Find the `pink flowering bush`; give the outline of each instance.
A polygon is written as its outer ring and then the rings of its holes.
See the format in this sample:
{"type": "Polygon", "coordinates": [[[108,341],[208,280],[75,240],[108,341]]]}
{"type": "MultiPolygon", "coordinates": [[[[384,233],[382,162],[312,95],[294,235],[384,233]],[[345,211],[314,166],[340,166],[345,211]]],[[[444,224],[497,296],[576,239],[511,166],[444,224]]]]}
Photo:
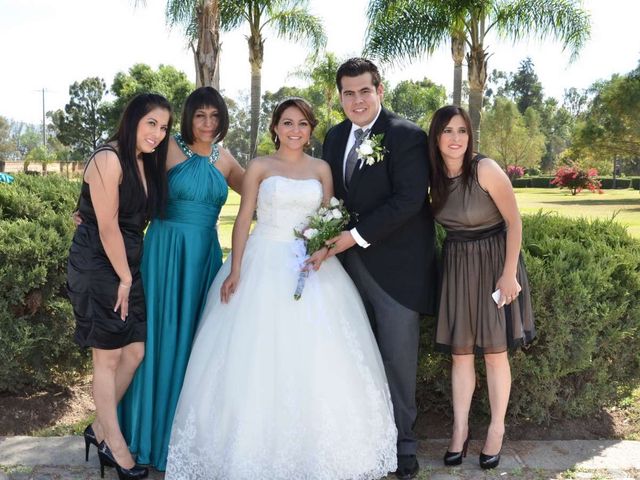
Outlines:
{"type": "Polygon", "coordinates": [[[574,165],[570,166],[562,166],[556,171],[555,178],[549,183],[556,185],[560,188],[568,188],[573,196],[586,188],[593,192],[598,191],[598,193],[602,193],[600,181],[596,179],[598,172],[595,168],[584,170],[579,167],[574,165]]]}
{"type": "Polygon", "coordinates": [[[507,168],[506,172],[509,179],[513,181],[515,179],[523,177],[525,173],[525,168],[520,166],[513,165],[509,165],[507,168]]]}

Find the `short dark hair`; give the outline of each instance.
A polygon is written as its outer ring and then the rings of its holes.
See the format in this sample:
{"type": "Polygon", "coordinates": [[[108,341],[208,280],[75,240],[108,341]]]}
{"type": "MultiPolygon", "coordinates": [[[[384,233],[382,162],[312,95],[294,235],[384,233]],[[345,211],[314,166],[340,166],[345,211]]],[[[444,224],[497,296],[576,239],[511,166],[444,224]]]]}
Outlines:
{"type": "Polygon", "coordinates": [[[336,76],[336,84],[339,92],[342,92],[341,78],[345,76],[354,77],[367,73],[371,73],[373,84],[377,89],[382,81],[378,68],[374,63],[367,59],[359,57],[355,57],[347,60],[338,68],[336,76]]]}
{"type": "Polygon", "coordinates": [[[219,121],[218,130],[215,137],[215,143],[221,142],[226,135],[229,127],[229,117],[227,105],[219,92],[211,86],[205,86],[194,90],[187,98],[183,108],[181,124],[181,135],[184,141],[188,144],[193,144],[195,140],[193,132],[193,120],[196,110],[206,107],[212,107],[218,109],[218,117],[219,121]]]}
{"type": "Polygon", "coordinates": [[[269,127],[269,131],[272,139],[277,149],[280,145],[280,141],[275,132],[275,128],[281,119],[283,113],[287,108],[292,107],[298,108],[311,126],[311,134],[318,123],[310,103],[306,100],[300,97],[290,97],[281,101],[274,110],[269,127]]]}

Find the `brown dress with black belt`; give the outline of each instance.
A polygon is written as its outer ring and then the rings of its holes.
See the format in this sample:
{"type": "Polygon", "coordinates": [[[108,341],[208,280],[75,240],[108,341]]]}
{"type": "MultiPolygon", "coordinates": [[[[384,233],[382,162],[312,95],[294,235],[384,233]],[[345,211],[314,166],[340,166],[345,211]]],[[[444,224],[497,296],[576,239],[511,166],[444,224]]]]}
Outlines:
{"type": "Polygon", "coordinates": [[[506,255],[506,231],[504,219],[490,196],[477,182],[477,164],[482,157],[478,156],[474,159],[473,176],[470,189],[465,189],[459,177],[452,178],[451,191],[446,203],[434,217],[445,229],[447,234],[443,248],[443,267],[436,337],[436,349],[453,354],[478,354],[497,353],[531,342],[535,335],[529,284],[522,255],[519,256],[517,278],[522,290],[518,297],[509,305],[499,309],[491,296],[502,273],[506,255]]]}

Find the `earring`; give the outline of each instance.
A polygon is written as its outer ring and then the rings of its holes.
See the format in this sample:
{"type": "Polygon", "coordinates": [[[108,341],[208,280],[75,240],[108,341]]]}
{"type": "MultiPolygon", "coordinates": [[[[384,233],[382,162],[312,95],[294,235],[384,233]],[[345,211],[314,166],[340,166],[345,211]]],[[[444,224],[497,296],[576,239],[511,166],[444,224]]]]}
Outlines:
{"type": "Polygon", "coordinates": [[[277,143],[278,143],[279,139],[278,140],[278,136],[276,133],[274,136],[274,142],[277,143]]]}

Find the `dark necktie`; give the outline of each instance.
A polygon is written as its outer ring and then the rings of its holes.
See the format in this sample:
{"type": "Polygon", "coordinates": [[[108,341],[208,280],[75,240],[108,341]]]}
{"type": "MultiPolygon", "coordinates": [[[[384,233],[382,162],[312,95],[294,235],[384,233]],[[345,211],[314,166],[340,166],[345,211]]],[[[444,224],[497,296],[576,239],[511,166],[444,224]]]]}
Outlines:
{"type": "Polygon", "coordinates": [[[363,131],[362,129],[358,129],[354,131],[355,141],[347,156],[345,168],[345,186],[348,188],[351,178],[358,162],[358,155],[356,151],[361,144],[364,139],[365,135],[368,131],[363,131]]]}

